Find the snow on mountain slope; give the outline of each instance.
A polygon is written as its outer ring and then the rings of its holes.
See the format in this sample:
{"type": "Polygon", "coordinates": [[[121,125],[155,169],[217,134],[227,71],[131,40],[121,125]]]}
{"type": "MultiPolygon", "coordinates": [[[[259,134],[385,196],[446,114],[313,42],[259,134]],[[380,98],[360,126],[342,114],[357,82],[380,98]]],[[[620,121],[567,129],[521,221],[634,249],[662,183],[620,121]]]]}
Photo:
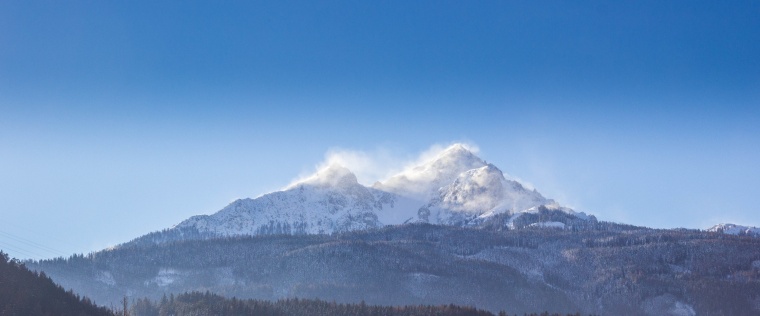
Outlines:
{"type": "Polygon", "coordinates": [[[463,144],[455,144],[450,146],[440,153],[431,161],[404,171],[382,182],[375,183],[374,188],[404,196],[411,197],[422,201],[426,201],[436,196],[438,190],[454,181],[461,173],[474,169],[486,166],[485,162],[471,152],[463,144]]]}
{"type": "Polygon", "coordinates": [[[727,223],[721,223],[710,228],[706,231],[715,232],[722,232],[726,234],[737,235],[741,235],[760,236],[760,228],[756,227],[752,227],[733,224],[727,223]]]}
{"type": "Polygon", "coordinates": [[[175,226],[176,231],[194,230],[204,236],[220,236],[270,234],[308,234],[327,233],[366,229],[409,222],[426,222],[451,225],[470,225],[479,223],[496,214],[513,214],[543,206],[548,206],[573,215],[572,210],[558,206],[553,200],[547,199],[535,190],[528,190],[517,181],[506,178],[501,170],[478,157],[461,144],[455,144],[442,151],[431,160],[409,169],[371,187],[366,187],[358,183],[355,175],[344,167],[334,164],[320,170],[313,175],[289,186],[281,191],[266,194],[257,198],[237,200],[215,214],[194,216],[175,226]]]}
{"type": "Polygon", "coordinates": [[[195,216],[177,225],[176,228],[193,227],[201,232],[227,236],[234,235],[288,233],[327,233],[374,228],[387,223],[400,223],[414,216],[416,209],[411,208],[404,210],[402,206],[410,204],[405,200],[388,193],[365,187],[358,183],[355,175],[345,168],[335,165],[331,165],[312,176],[281,191],[270,193],[255,199],[245,199],[237,200],[215,214],[195,216]]]}
{"type": "Polygon", "coordinates": [[[535,190],[527,190],[518,182],[506,179],[501,170],[489,164],[482,167],[463,172],[450,184],[439,189],[437,198],[432,199],[428,207],[432,215],[431,221],[436,223],[460,225],[476,218],[484,219],[493,215],[506,212],[511,213],[522,211],[541,205],[553,203],[555,202],[545,198],[535,190]]]}
{"type": "MultiPolygon", "coordinates": [[[[548,203],[517,212],[512,212],[508,221],[504,224],[511,229],[517,229],[519,225],[515,225],[515,222],[520,220],[524,216],[530,214],[541,214],[542,212],[557,212],[565,215],[561,216],[565,218],[571,217],[581,221],[590,222],[596,222],[596,218],[592,215],[590,216],[583,212],[577,212],[569,208],[562,206],[550,199],[548,203]]],[[[527,225],[533,227],[547,227],[544,225],[539,223],[535,223],[536,225],[533,224],[527,225]]],[[[556,222],[556,221],[549,218],[547,223],[556,222]]],[[[569,224],[565,224],[566,227],[569,224]]]]}

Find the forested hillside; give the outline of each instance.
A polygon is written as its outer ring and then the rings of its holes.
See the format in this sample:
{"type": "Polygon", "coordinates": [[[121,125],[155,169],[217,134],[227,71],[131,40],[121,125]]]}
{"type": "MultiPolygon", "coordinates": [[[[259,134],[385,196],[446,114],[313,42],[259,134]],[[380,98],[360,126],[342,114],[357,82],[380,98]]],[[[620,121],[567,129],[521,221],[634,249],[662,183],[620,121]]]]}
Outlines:
{"type": "Polygon", "coordinates": [[[760,239],[692,230],[656,230],[599,222],[590,230],[566,230],[528,226],[518,230],[480,229],[422,224],[405,225],[333,235],[278,235],[172,242],[155,245],[130,245],[83,256],[29,263],[30,267],[47,273],[66,287],[95,298],[98,302],[112,302],[116,305],[126,295],[133,299],[146,296],[155,300],[165,295],[195,291],[208,291],[228,297],[274,300],[289,298],[317,298],[329,301],[395,306],[452,304],[482,308],[494,312],[505,310],[519,314],[540,311],[566,313],[668,315],[757,315],[760,311],[760,239]]]}
{"type": "Polygon", "coordinates": [[[66,292],[43,273],[38,274],[29,270],[22,264],[15,260],[10,260],[7,254],[0,252],[0,315],[98,315],[109,316],[113,315],[109,310],[95,305],[88,299],[70,292],[66,292]]]}

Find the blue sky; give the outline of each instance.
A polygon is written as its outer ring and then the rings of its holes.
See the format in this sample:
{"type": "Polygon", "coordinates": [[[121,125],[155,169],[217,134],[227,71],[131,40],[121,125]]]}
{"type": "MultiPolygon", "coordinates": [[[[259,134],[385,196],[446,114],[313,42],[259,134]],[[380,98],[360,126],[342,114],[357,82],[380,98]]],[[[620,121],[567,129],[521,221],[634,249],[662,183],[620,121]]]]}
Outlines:
{"type": "Polygon", "coordinates": [[[338,148],[390,155],[398,160],[411,159],[432,145],[461,141],[477,144],[482,157],[562,203],[604,219],[654,227],[706,228],[721,221],[760,225],[760,93],[760,1],[237,1],[219,2],[165,1],[4,1],[0,3],[0,216],[0,247],[18,258],[43,257],[93,251],[175,224],[191,215],[212,213],[236,198],[256,196],[282,187],[323,161],[326,152],[338,148]]]}

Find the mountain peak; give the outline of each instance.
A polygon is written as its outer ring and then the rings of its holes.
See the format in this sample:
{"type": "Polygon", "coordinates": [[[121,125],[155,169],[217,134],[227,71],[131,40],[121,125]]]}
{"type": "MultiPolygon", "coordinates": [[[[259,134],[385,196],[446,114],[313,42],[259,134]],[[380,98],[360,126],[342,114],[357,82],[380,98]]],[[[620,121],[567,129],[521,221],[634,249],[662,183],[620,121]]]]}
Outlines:
{"type": "Polygon", "coordinates": [[[470,170],[483,167],[487,165],[484,161],[475,155],[464,145],[460,143],[456,143],[443,150],[432,159],[422,164],[406,170],[398,174],[375,186],[377,188],[403,195],[411,196],[424,200],[434,196],[438,189],[450,183],[461,173],[470,170]]]}
{"type": "Polygon", "coordinates": [[[519,183],[505,178],[502,171],[492,164],[487,164],[482,167],[469,170],[460,174],[455,181],[439,190],[439,198],[435,199],[432,205],[443,210],[442,217],[444,222],[454,223],[463,220],[463,216],[490,216],[494,214],[506,212],[516,212],[550,202],[535,191],[528,191],[519,183]]]}
{"type": "Polygon", "coordinates": [[[419,175],[430,174],[440,175],[442,173],[447,173],[451,172],[454,178],[460,173],[469,170],[483,167],[487,165],[484,161],[473,153],[462,144],[457,143],[448,147],[440,153],[433,159],[412,169],[410,176],[413,176],[415,172],[419,175]]]}
{"type": "Polygon", "coordinates": [[[466,158],[474,157],[478,158],[474,154],[465,144],[460,143],[456,143],[449,146],[445,149],[439,153],[436,159],[447,157],[466,158]]]}
{"type": "Polygon", "coordinates": [[[486,164],[482,159],[477,156],[464,145],[459,142],[448,147],[440,153],[432,160],[427,163],[417,167],[418,168],[453,168],[458,169],[463,166],[468,167],[461,171],[477,168],[485,166],[486,164]]]}
{"type": "Polygon", "coordinates": [[[314,174],[302,180],[301,180],[290,186],[292,188],[301,185],[328,186],[337,186],[341,187],[358,184],[357,178],[350,170],[339,164],[334,163],[320,169],[314,174]]]}
{"type": "Polygon", "coordinates": [[[469,151],[464,143],[454,143],[446,148],[444,151],[469,151]]]}

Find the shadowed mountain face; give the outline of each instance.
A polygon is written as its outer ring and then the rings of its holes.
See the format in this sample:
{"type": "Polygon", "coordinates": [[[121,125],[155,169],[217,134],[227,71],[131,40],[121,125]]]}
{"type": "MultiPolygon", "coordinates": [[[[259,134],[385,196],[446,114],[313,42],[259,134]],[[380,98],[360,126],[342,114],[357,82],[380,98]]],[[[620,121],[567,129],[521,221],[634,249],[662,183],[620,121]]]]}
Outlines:
{"type": "Polygon", "coordinates": [[[528,213],[517,218],[496,216],[478,228],[415,224],[333,235],[297,235],[257,236],[126,246],[89,255],[29,264],[32,268],[44,271],[65,286],[105,304],[118,301],[123,296],[160,298],[163,294],[208,290],[221,295],[243,298],[273,299],[293,297],[388,305],[411,304],[449,304],[470,305],[495,311],[506,309],[513,313],[544,311],[637,315],[755,315],[760,313],[760,239],[698,231],[647,229],[580,219],[561,211],[542,208],[536,213],[528,213]],[[542,219],[565,224],[565,229],[535,226],[542,219]],[[508,221],[515,229],[506,229],[508,221]]]}

